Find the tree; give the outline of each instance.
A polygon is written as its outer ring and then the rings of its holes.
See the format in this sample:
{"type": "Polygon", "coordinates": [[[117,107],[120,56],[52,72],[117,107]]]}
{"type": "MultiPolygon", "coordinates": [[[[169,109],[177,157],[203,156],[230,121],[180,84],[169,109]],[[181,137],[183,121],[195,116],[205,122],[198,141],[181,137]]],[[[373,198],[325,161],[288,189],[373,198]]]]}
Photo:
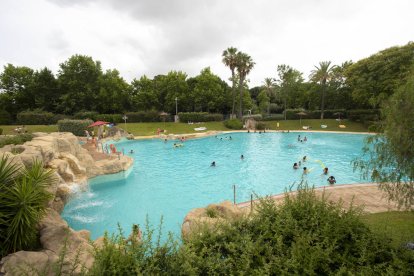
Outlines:
{"type": "Polygon", "coordinates": [[[225,94],[225,89],[220,78],[212,73],[209,66],[201,71],[199,75],[195,78],[196,82],[193,91],[194,103],[198,111],[218,112],[224,108],[226,99],[225,94]]]}
{"type": "Polygon", "coordinates": [[[258,105],[259,109],[262,114],[267,113],[265,112],[269,113],[269,107],[270,103],[269,102],[269,98],[267,94],[266,90],[262,90],[262,92],[260,92],[257,99],[258,99],[258,105]]]}
{"type": "Polygon", "coordinates": [[[267,94],[268,100],[269,101],[267,106],[267,113],[269,116],[270,112],[270,104],[271,96],[272,96],[275,84],[274,79],[272,78],[265,78],[264,83],[264,87],[267,94]]]}
{"type": "Polygon", "coordinates": [[[61,97],[60,90],[58,86],[58,83],[52,71],[46,67],[38,71],[35,72],[33,78],[33,92],[35,99],[35,106],[49,112],[55,112],[59,102],[59,98],[61,97]]]}
{"type": "Polygon", "coordinates": [[[34,72],[31,68],[23,66],[15,66],[9,63],[4,69],[0,76],[0,89],[4,91],[8,95],[2,99],[5,100],[7,104],[5,107],[8,112],[14,115],[21,111],[29,109],[33,109],[36,107],[35,102],[35,97],[33,91],[33,78],[34,72]]]}
{"type": "Polygon", "coordinates": [[[315,69],[311,71],[310,79],[315,82],[318,82],[321,86],[322,91],[321,108],[321,119],[325,118],[324,117],[325,99],[327,81],[329,81],[332,77],[332,70],[335,66],[331,66],[331,62],[329,61],[324,61],[319,63],[319,66],[315,66],[315,69]]]}
{"type": "Polygon", "coordinates": [[[232,91],[232,110],[231,112],[232,118],[235,114],[235,98],[236,90],[235,92],[236,84],[235,70],[236,68],[237,62],[236,57],[237,59],[237,48],[231,47],[229,47],[229,48],[223,51],[222,57],[223,57],[222,61],[225,65],[229,67],[231,71],[232,91]]]}
{"type": "Polygon", "coordinates": [[[303,81],[302,73],[295,69],[294,69],[288,65],[283,64],[277,66],[277,70],[278,76],[277,82],[279,83],[280,89],[281,98],[282,98],[284,103],[285,117],[285,121],[286,119],[286,110],[288,106],[288,100],[290,95],[299,90],[299,87],[303,81]]]}
{"type": "Polygon", "coordinates": [[[58,81],[63,94],[61,101],[60,111],[67,114],[72,114],[84,110],[96,110],[96,104],[99,92],[99,81],[102,76],[101,62],[97,61],[95,62],[92,57],[80,55],[74,55],[64,62],[60,64],[60,69],[58,75],[58,81]]]}
{"type": "Polygon", "coordinates": [[[125,81],[120,75],[116,69],[108,70],[100,77],[99,82],[99,88],[98,99],[96,105],[96,110],[100,113],[122,113],[129,108],[128,90],[130,89],[129,85],[125,81]]]}
{"type": "Polygon", "coordinates": [[[240,101],[239,118],[242,119],[243,113],[243,101],[241,100],[243,97],[243,86],[247,76],[253,68],[255,64],[252,59],[248,54],[242,52],[238,52],[236,56],[236,69],[238,74],[239,80],[239,96],[240,101]]]}
{"type": "Polygon", "coordinates": [[[404,84],[409,76],[410,68],[414,60],[414,42],[409,42],[408,44],[400,47],[392,47],[381,51],[367,58],[363,59],[348,67],[345,73],[347,79],[346,81],[352,92],[352,96],[354,103],[359,105],[360,108],[377,108],[381,106],[381,102],[385,100],[395,92],[397,88],[404,84]]]}
{"type": "Polygon", "coordinates": [[[364,178],[379,182],[379,188],[387,192],[389,199],[397,201],[399,206],[412,207],[414,204],[414,141],[413,137],[414,129],[414,66],[411,75],[405,85],[403,85],[387,100],[382,109],[382,113],[384,120],[382,126],[383,133],[368,138],[365,146],[363,150],[364,153],[362,157],[354,161],[354,168],[360,170],[364,178]]]}
{"type": "Polygon", "coordinates": [[[157,94],[154,88],[154,81],[150,79],[145,75],[138,80],[134,79],[131,84],[130,96],[132,104],[131,105],[131,111],[146,110],[159,110],[159,103],[157,94]]]}

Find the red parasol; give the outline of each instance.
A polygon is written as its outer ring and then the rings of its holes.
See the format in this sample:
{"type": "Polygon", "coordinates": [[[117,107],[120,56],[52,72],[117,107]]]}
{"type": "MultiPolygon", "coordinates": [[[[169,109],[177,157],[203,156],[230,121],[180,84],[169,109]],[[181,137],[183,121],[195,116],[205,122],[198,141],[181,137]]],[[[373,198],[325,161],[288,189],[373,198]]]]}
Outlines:
{"type": "Polygon", "coordinates": [[[97,121],[95,122],[88,126],[88,127],[92,127],[104,125],[109,124],[109,122],[101,121],[97,121]]]}

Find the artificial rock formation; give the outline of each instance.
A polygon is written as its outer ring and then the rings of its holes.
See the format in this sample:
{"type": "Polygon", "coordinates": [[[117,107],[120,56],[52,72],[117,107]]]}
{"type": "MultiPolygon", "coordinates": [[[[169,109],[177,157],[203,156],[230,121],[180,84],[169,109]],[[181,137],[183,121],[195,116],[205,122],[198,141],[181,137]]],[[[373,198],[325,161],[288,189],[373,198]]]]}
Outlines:
{"type": "Polygon", "coordinates": [[[222,222],[227,221],[241,217],[244,213],[244,211],[231,203],[230,201],[225,201],[218,204],[211,204],[204,208],[197,208],[192,210],[188,213],[184,219],[181,230],[182,232],[182,237],[185,239],[191,235],[196,233],[202,229],[206,227],[209,229],[213,229],[216,224],[222,222]]]}
{"type": "Polygon", "coordinates": [[[54,169],[57,181],[47,189],[56,196],[49,204],[46,216],[41,221],[38,228],[42,250],[34,252],[20,251],[3,258],[0,263],[0,274],[11,275],[18,275],[25,274],[20,270],[29,271],[28,275],[39,274],[54,275],[53,266],[58,260],[62,250],[66,250],[63,269],[63,273],[71,271],[75,259],[80,260],[79,264],[75,269],[74,274],[80,273],[82,267],[89,268],[93,263],[93,248],[90,244],[89,237],[89,232],[85,230],[75,231],[69,227],[59,214],[63,209],[65,203],[73,191],[86,186],[87,179],[98,175],[116,173],[127,169],[133,164],[133,159],[127,156],[119,156],[95,161],[89,152],[81,146],[77,137],[71,133],[34,133],[34,138],[22,145],[8,145],[0,149],[0,156],[5,155],[9,156],[13,162],[21,166],[29,166],[36,160],[42,161],[45,167],[54,169]]]}

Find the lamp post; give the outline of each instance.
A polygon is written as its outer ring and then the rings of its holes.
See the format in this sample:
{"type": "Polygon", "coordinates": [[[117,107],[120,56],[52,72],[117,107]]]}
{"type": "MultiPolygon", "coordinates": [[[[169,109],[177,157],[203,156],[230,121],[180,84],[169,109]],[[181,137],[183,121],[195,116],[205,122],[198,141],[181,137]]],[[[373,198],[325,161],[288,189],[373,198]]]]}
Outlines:
{"type": "Polygon", "coordinates": [[[174,117],[174,121],[177,122],[179,121],[178,116],[178,99],[179,98],[175,97],[176,107],[176,113],[174,117]]]}

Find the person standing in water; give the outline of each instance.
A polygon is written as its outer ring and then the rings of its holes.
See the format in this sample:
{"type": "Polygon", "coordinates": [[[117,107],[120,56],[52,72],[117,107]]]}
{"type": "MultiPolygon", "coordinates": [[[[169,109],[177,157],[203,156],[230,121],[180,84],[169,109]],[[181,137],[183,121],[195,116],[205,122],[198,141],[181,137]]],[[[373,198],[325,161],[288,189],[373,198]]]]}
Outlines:
{"type": "Polygon", "coordinates": [[[244,159],[244,155],[242,154],[240,158],[241,158],[242,161],[244,159]]]}
{"type": "Polygon", "coordinates": [[[216,166],[216,162],[214,160],[211,164],[211,167],[215,167],[216,166]]]}

